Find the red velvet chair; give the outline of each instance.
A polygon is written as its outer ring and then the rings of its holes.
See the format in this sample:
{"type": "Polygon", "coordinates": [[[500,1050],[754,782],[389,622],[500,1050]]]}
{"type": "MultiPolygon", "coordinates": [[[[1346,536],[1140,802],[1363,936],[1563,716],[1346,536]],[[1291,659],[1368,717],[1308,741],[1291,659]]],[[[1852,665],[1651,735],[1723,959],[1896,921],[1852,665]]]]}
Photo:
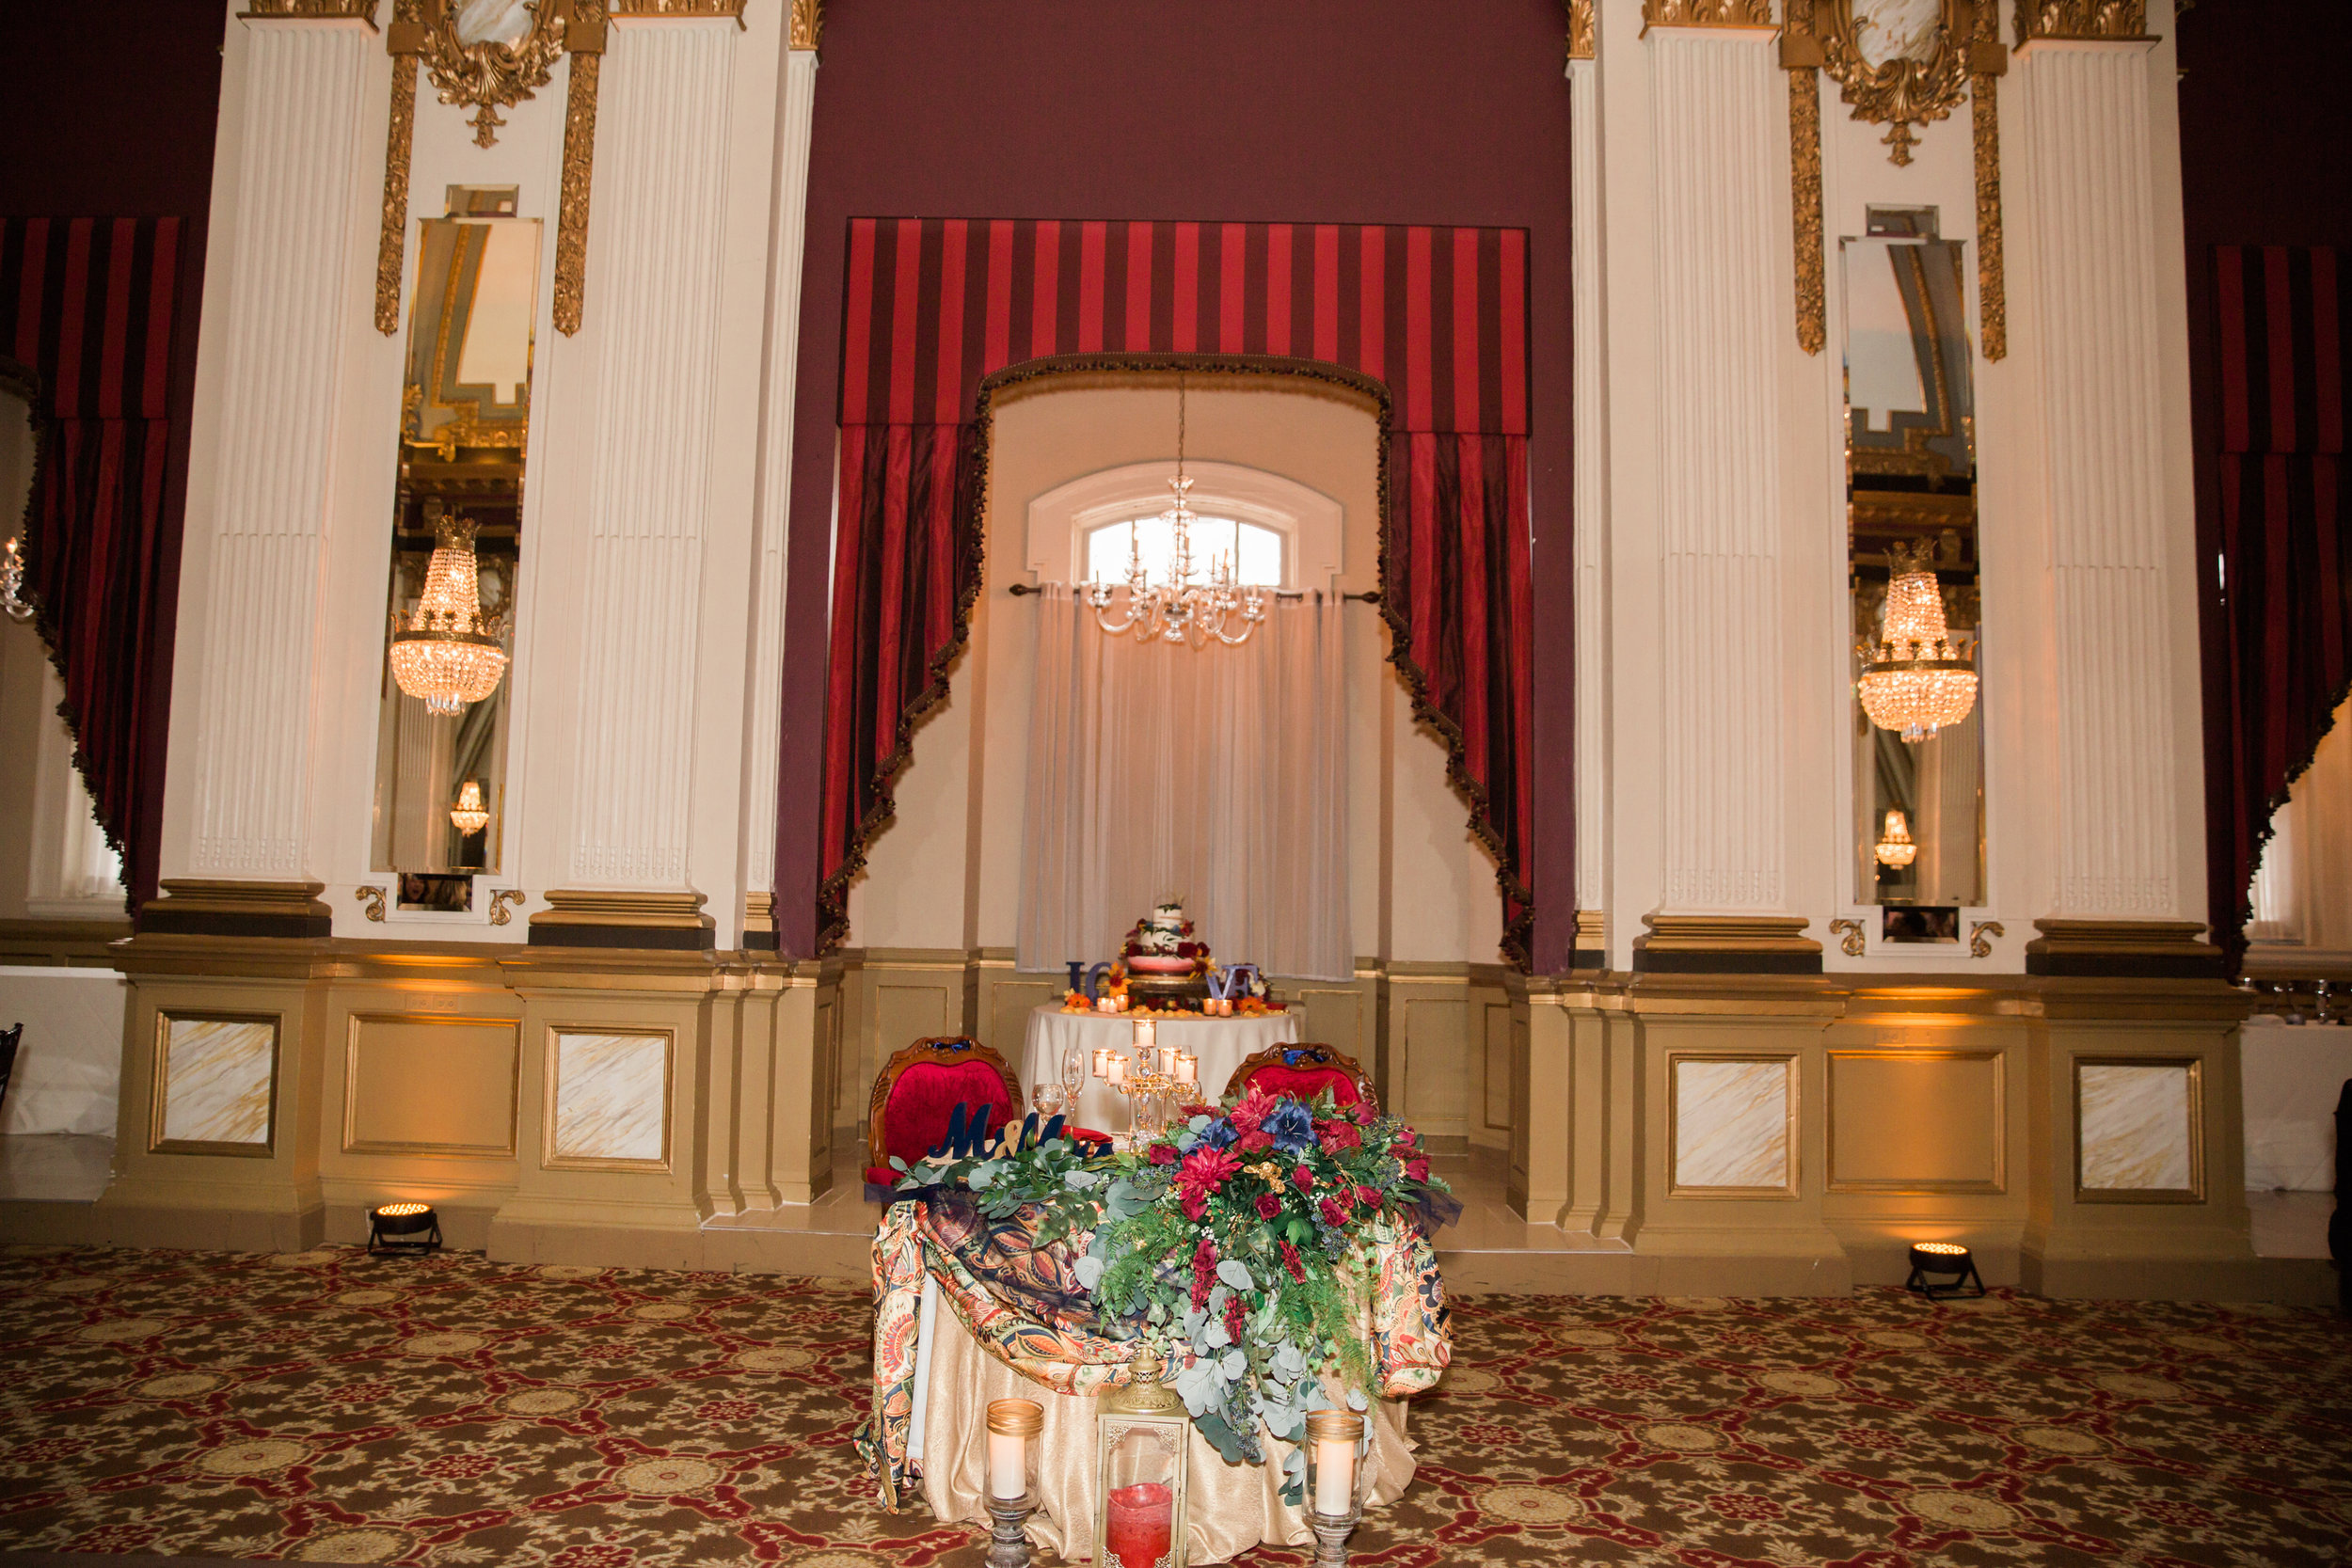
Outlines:
{"type": "Polygon", "coordinates": [[[1325,1044],[1306,1043],[1270,1046],[1242,1060],[1229,1078],[1223,1093],[1227,1099],[1243,1096],[1252,1087],[1268,1096],[1287,1095],[1309,1101],[1328,1087],[1337,1105],[1345,1106],[1365,1103],[1377,1110],[1376,1097],[1367,1076],[1354,1058],[1325,1044]]]}
{"type": "Polygon", "coordinates": [[[922,1038],[895,1053],[876,1079],[869,1109],[869,1164],[865,1176],[867,1182],[888,1186],[900,1178],[887,1164],[894,1155],[912,1165],[946,1139],[955,1106],[966,1105],[968,1117],[980,1107],[990,1107],[989,1127],[995,1130],[1021,1118],[1024,1098],[1016,1076],[999,1053],[977,1041],[957,1036],[922,1038]]]}

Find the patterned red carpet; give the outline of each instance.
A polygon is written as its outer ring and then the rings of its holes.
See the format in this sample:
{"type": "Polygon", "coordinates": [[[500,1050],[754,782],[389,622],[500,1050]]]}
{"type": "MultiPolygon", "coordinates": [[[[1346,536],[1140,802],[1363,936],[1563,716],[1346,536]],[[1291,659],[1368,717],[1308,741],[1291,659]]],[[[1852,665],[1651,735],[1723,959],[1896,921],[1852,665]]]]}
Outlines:
{"type": "MultiPolygon", "coordinates": [[[[972,1535],[873,1506],[849,1443],[867,1374],[865,1298],[797,1279],[498,1266],[470,1257],[384,1261],[336,1249],[278,1258],[17,1248],[0,1259],[0,1549],[581,1568],[739,1561],[829,1568],[978,1563],[972,1535]]],[[[1400,1565],[1556,1562],[1689,1565],[2128,1564],[2270,1568],[2352,1562],[2352,1327],[2329,1316],[2273,1308],[2054,1303],[2010,1296],[1936,1307],[1877,1291],[1835,1301],[1466,1299],[1456,1306],[1456,1370],[1413,1412],[1422,1470],[1408,1498],[1359,1530],[1356,1562],[1400,1565]]],[[[1264,1550],[1247,1562],[1297,1564],[1304,1555],[1264,1550]]]]}

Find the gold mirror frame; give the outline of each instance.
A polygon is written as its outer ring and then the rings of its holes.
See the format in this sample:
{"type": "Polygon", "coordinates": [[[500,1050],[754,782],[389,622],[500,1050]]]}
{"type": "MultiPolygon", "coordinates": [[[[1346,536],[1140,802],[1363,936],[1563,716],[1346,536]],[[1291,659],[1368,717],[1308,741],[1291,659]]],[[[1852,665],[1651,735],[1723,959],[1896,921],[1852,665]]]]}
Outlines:
{"type": "Polygon", "coordinates": [[[1824,70],[1840,85],[1842,101],[1852,107],[1856,119],[1890,126],[1883,140],[1896,166],[1908,166],[1915,138],[1912,127],[1945,119],[1965,101],[1970,72],[1970,40],[1975,8],[1969,0],[1942,0],[1936,48],[1926,61],[1899,55],[1873,68],[1863,55],[1854,0],[1822,0],[1813,8],[1824,70]]]}
{"type": "Polygon", "coordinates": [[[536,88],[548,85],[554,62],[564,52],[570,8],[564,0],[507,0],[516,8],[530,14],[531,24],[522,37],[510,43],[485,41],[469,44],[458,37],[458,16],[468,0],[424,0],[420,55],[443,104],[474,109],[475,143],[485,149],[495,145],[497,129],[506,122],[496,111],[532,97],[536,88]]]}

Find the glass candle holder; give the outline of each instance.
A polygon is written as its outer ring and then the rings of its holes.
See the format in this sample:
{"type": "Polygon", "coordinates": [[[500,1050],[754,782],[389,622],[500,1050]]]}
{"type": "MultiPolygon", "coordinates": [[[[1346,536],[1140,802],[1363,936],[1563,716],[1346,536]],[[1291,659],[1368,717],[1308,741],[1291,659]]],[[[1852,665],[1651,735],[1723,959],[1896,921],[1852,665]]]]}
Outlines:
{"type": "Polygon", "coordinates": [[[1034,1497],[1037,1446],[1042,1424],[1042,1408],[1038,1402],[1021,1399],[992,1400],[987,1407],[989,1490],[992,1497],[1008,1503],[1034,1497]]]}
{"type": "Polygon", "coordinates": [[[1306,1418],[1306,1503],[1310,1513],[1332,1519],[1354,1516],[1359,1448],[1364,1430],[1363,1417],[1349,1410],[1311,1411],[1306,1418]]]}

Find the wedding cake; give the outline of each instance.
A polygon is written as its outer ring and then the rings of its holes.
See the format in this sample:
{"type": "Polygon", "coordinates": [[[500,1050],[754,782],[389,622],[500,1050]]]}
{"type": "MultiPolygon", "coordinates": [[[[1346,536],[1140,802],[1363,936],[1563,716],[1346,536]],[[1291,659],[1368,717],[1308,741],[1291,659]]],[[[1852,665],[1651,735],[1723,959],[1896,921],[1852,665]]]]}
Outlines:
{"type": "Polygon", "coordinates": [[[1120,952],[1130,994],[1154,1000],[1196,1000],[1207,995],[1206,975],[1212,959],[1208,946],[1196,939],[1195,929],[1179,900],[1159,903],[1131,929],[1120,952]]]}

